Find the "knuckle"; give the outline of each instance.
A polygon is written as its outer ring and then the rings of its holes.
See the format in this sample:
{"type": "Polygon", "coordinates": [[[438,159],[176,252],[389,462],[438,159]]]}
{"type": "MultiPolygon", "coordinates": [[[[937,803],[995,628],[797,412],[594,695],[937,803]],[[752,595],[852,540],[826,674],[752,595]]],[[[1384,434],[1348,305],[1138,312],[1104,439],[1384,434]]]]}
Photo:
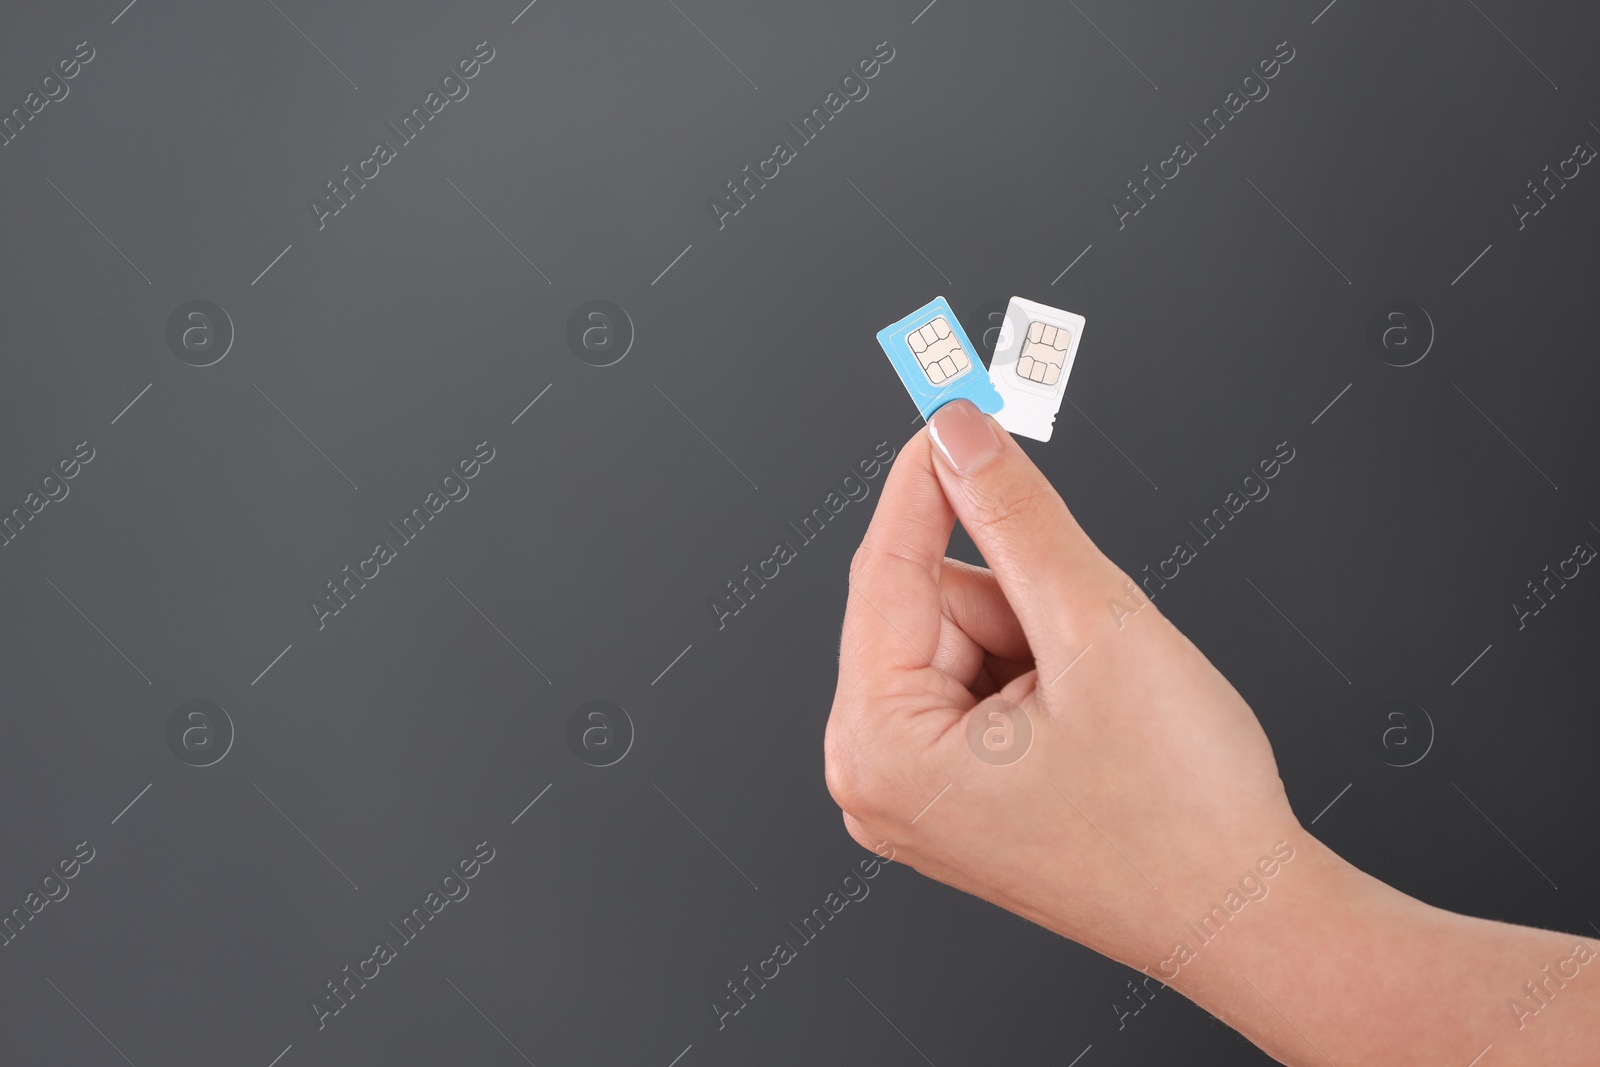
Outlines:
{"type": "Polygon", "coordinates": [[[856,843],[869,850],[876,852],[882,843],[877,838],[865,825],[848,813],[844,813],[842,817],[847,833],[856,843]]]}
{"type": "Polygon", "coordinates": [[[982,528],[998,530],[1015,524],[1021,519],[1039,510],[1047,501],[1047,492],[1038,486],[1004,488],[975,485],[969,489],[975,513],[970,520],[982,528]]]}
{"type": "Polygon", "coordinates": [[[860,584],[871,557],[872,548],[869,540],[865,538],[853,553],[848,572],[848,582],[851,587],[855,587],[860,584]]]}
{"type": "Polygon", "coordinates": [[[857,819],[867,818],[878,806],[882,790],[881,775],[876,772],[857,747],[846,742],[837,732],[830,730],[825,740],[824,761],[824,773],[826,785],[833,800],[844,813],[857,819]]]}
{"type": "Polygon", "coordinates": [[[849,570],[849,582],[852,587],[864,586],[870,572],[877,568],[882,576],[896,573],[904,567],[919,572],[933,573],[935,557],[942,563],[942,556],[932,557],[911,540],[891,538],[880,541],[870,538],[864,540],[853,555],[849,570]]]}
{"type": "Polygon", "coordinates": [[[860,810],[863,787],[860,774],[854,760],[830,739],[825,748],[824,771],[826,786],[836,805],[845,813],[852,814],[860,810]]]}

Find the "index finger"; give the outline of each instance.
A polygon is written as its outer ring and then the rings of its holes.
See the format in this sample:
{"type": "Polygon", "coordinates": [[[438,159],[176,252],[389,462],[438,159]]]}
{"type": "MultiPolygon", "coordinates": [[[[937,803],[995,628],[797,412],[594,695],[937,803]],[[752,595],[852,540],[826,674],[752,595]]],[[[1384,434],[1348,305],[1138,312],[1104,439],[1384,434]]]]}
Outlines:
{"type": "Polygon", "coordinates": [[[901,450],[887,476],[873,518],[851,564],[849,594],[843,623],[840,659],[840,681],[887,669],[928,668],[937,648],[941,618],[940,570],[956,518],[935,473],[926,425],[901,450]]]}

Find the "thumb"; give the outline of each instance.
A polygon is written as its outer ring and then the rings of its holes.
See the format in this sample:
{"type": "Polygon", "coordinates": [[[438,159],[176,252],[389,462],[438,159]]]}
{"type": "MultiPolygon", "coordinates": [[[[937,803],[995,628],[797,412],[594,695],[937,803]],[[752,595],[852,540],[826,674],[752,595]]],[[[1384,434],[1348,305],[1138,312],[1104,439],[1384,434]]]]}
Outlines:
{"type": "Polygon", "coordinates": [[[1009,435],[967,400],[955,400],[941,407],[928,422],[938,459],[934,468],[951,507],[986,561],[1026,633],[1041,671],[1071,659],[1084,647],[1097,605],[1120,587],[1124,579],[1119,569],[1098,550],[1070,513],[1057,491],[1009,435]]]}

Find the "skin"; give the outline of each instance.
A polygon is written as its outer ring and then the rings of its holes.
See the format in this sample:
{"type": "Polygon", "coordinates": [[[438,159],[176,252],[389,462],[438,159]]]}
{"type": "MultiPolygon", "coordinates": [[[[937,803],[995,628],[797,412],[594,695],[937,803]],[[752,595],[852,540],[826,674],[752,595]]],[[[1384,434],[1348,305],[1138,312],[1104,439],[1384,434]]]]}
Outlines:
{"type": "Polygon", "coordinates": [[[1600,942],[1464,916],[1429,906],[1357,870],[1305,831],[1290,807],[1267,739],[1250,707],[1204,656],[1086,536],[1054,489],[1004,430],[959,400],[943,408],[899,453],[851,570],[837,690],[825,737],[826,780],[852,838],[869,849],[890,846],[897,860],[1161,980],[1207,1009],[1285,1065],[1455,1065],[1563,1067],[1600,1061],[1600,942]],[[976,757],[968,739],[968,717],[1002,728],[1024,713],[1034,729],[1031,747],[1017,762],[997,766],[976,757]],[[1252,898],[1200,936],[1192,928],[1248,876],[1252,898]],[[958,519],[992,569],[973,567],[943,555],[958,519]],[[974,418],[994,434],[994,454],[973,462],[974,418]],[[1523,983],[1543,983],[1536,1001],[1523,983]]]}

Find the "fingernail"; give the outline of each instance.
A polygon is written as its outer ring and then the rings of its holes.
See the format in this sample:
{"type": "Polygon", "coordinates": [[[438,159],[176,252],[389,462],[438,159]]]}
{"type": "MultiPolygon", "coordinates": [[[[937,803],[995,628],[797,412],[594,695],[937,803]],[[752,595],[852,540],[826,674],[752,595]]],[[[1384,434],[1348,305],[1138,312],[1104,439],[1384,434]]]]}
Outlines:
{"type": "Polygon", "coordinates": [[[969,400],[959,399],[947,404],[937,410],[929,421],[930,435],[950,467],[958,474],[968,475],[1001,453],[1003,446],[986,417],[969,400]]]}

